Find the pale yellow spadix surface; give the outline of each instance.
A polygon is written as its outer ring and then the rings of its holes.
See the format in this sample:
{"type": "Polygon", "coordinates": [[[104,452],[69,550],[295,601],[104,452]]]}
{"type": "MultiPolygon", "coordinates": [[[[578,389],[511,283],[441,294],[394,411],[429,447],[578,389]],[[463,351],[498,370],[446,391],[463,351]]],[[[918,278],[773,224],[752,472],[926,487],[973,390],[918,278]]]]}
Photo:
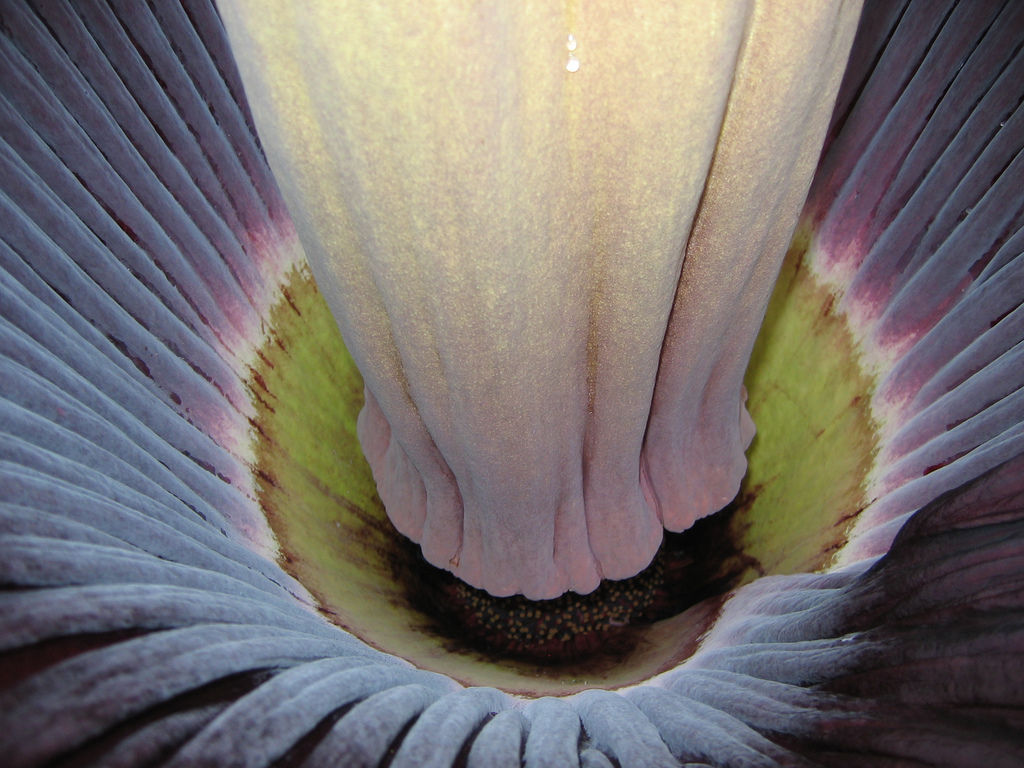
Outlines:
{"type": "Polygon", "coordinates": [[[220,0],[221,8],[261,137],[316,277],[367,384],[359,436],[389,515],[398,529],[421,544],[426,559],[495,594],[545,598],[635,574],[650,562],[661,540],[663,526],[677,531],[728,503],[739,486],[753,429],[743,407],[742,377],[772,286],[808,186],[855,29],[860,2],[678,0],[674,2],[295,2],[291,0],[220,0]]]}

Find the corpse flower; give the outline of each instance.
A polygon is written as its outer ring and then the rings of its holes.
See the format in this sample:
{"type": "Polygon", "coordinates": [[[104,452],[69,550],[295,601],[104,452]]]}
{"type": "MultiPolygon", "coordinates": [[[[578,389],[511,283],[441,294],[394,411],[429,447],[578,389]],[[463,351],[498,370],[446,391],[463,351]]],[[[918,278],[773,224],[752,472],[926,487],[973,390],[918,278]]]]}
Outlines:
{"type": "MultiPolygon", "coordinates": [[[[1024,539],[1023,192],[1024,6],[1011,2],[867,2],[839,87],[846,9],[717,6],[705,15],[638,7],[636,28],[581,2],[549,19],[539,4],[479,5],[453,16],[412,10],[403,20],[370,3],[348,49],[327,18],[277,28],[314,65],[287,93],[317,95],[298,120],[315,150],[324,126],[353,133],[324,168],[280,166],[279,137],[258,118],[277,179],[265,160],[221,20],[211,2],[0,2],[0,425],[0,745],[7,765],[482,766],[1019,765],[1024,759],[1022,614],[1024,539]],[[446,524],[430,522],[430,488],[444,489],[445,471],[480,517],[536,499],[539,551],[555,565],[535,584],[490,561],[495,544],[452,545],[446,524]],[[638,576],[538,602],[526,598],[595,587],[594,575],[623,577],[645,566],[666,526],[680,529],[734,495],[742,461],[741,378],[774,272],[794,235],[745,380],[757,433],[736,504],[665,540],[653,565],[638,576]],[[722,277],[737,327],[688,289],[688,264],[722,276],[719,248],[741,224],[767,265],[737,267],[747,292],[722,277]],[[369,388],[362,432],[373,470],[361,459],[356,432],[364,385],[306,263],[306,253],[361,261],[380,291],[353,293],[321,266],[315,266],[369,388]],[[559,562],[552,536],[550,498],[589,508],[588,494],[617,494],[621,503],[595,515],[594,540],[559,562]],[[808,34],[752,85],[746,58],[775,13],[808,34]],[[422,542],[427,558],[509,598],[493,598],[425,565],[392,527],[375,492],[374,473],[397,524],[422,542]],[[725,178],[758,143],[781,163],[739,191],[725,178]],[[583,637],[614,650],[542,663],[537,654],[583,637]],[[681,372],[691,347],[709,398],[695,407],[681,372]],[[706,442],[693,458],[654,449],[679,442],[678,427],[706,442]],[[744,133],[744,98],[765,104],[764,125],[744,133]],[[404,380],[419,423],[397,409],[394,388],[404,380]],[[475,622],[484,628],[472,643],[451,630],[475,622]],[[381,123],[382,109],[395,98],[407,108],[381,123]],[[695,334],[687,310],[715,318],[695,334]],[[468,88],[465,69],[494,88],[468,88]],[[602,477],[579,475],[583,454],[602,477]],[[453,96],[482,109],[452,112],[453,96]],[[423,604],[454,596],[452,611],[423,604]],[[551,492],[564,479],[579,496],[551,492]],[[629,258],[649,248],[662,262],[629,258]],[[356,236],[358,249],[328,251],[356,236]]],[[[256,52],[275,41],[222,8],[256,52]]],[[[250,97],[270,100],[244,64],[250,97]]],[[[532,555],[499,531],[497,548],[532,555]]]]}
{"type": "Polygon", "coordinates": [[[222,3],[260,133],[311,262],[368,386],[360,437],[388,513],[398,530],[421,543],[426,560],[495,595],[523,594],[535,599],[595,590],[601,578],[632,577],[652,561],[664,526],[677,531],[730,502],[738,490],[752,431],[742,400],[742,374],[816,161],[857,19],[858,3],[638,3],[628,15],[613,7],[439,3],[411,17],[403,5],[338,8],[334,2],[295,7],[272,1],[222,3]]]}

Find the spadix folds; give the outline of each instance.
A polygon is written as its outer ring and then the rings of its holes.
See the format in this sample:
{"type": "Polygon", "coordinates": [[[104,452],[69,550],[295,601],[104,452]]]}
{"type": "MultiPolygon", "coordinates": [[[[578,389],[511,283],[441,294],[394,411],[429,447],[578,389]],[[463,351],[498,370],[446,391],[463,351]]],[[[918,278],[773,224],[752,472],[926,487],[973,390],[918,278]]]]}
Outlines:
{"type": "Polygon", "coordinates": [[[814,167],[855,28],[860,3],[813,0],[553,3],[535,0],[388,2],[222,0],[221,6],[263,142],[315,273],[367,384],[359,434],[389,515],[399,530],[420,543],[427,560],[494,594],[546,598],[636,574],[651,561],[666,527],[678,531],[725,505],[737,492],[753,427],[743,407],[742,374],[814,167]],[[566,67],[570,33],[579,69],[566,67]]]}

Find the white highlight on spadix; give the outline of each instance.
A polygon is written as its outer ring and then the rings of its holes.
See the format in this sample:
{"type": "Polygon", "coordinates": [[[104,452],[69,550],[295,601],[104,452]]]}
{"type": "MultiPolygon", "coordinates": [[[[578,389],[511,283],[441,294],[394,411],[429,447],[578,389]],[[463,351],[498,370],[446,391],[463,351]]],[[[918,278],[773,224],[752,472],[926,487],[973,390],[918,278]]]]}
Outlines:
{"type": "Polygon", "coordinates": [[[575,56],[573,52],[576,50],[578,44],[573,34],[568,34],[566,43],[566,47],[569,52],[569,57],[565,67],[568,72],[575,72],[579,70],[580,66],[580,62],[575,56]]]}

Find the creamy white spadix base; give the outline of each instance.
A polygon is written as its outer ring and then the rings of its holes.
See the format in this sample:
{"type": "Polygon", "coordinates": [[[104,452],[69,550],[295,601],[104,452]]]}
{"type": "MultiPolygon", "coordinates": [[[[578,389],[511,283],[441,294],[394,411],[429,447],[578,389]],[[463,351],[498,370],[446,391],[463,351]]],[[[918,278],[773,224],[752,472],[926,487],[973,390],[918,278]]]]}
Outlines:
{"type": "Polygon", "coordinates": [[[366,398],[358,432],[388,513],[398,530],[420,543],[427,560],[494,594],[547,598],[633,575],[650,564],[666,528],[679,531],[727,504],[737,492],[754,428],[744,408],[743,373],[818,155],[859,14],[859,2],[698,0],[558,3],[545,0],[420,2],[221,0],[220,4],[261,137],[317,279],[366,382],[366,398]]]}

